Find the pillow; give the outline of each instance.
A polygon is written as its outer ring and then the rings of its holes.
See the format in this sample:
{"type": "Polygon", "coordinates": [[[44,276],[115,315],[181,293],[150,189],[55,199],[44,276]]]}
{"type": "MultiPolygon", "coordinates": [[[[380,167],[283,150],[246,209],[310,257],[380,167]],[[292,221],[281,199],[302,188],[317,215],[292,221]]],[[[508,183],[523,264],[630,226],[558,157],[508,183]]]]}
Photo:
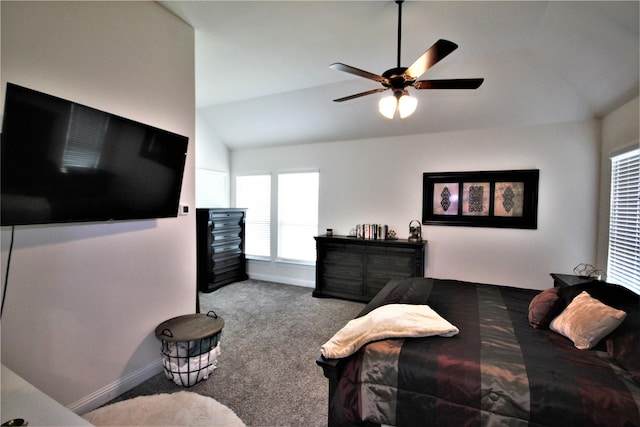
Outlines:
{"type": "Polygon", "coordinates": [[[426,304],[432,289],[433,283],[433,279],[429,278],[415,277],[403,279],[391,279],[374,297],[363,309],[356,317],[361,317],[381,306],[389,304],[413,304],[417,305],[426,304]]]}
{"type": "Polygon", "coordinates": [[[451,337],[459,333],[459,329],[440,316],[432,309],[426,305],[388,304],[377,308],[364,316],[351,320],[328,341],[321,348],[322,357],[335,359],[346,357],[354,353],[367,343],[374,341],[391,338],[423,337],[435,336],[451,337]]]}
{"type": "Polygon", "coordinates": [[[594,280],[592,281],[571,286],[560,288],[559,295],[564,301],[566,305],[570,304],[573,299],[582,292],[585,291],[594,298],[607,305],[623,311],[637,311],[640,303],[640,297],[630,290],[619,285],[611,284],[601,281],[594,280]]]}
{"type": "Polygon", "coordinates": [[[573,300],[565,309],[561,314],[551,321],[550,325],[550,329],[565,336],[573,341],[575,347],[579,349],[587,349],[591,348],[595,345],[603,338],[615,329],[622,323],[626,316],[626,312],[607,306],[598,300],[593,298],[585,291],[576,296],[573,300]]]}
{"type": "Polygon", "coordinates": [[[640,385],[640,313],[637,312],[628,314],[624,322],[607,338],[606,343],[607,352],[616,362],[628,372],[636,383],[640,385]]]}
{"type": "Polygon", "coordinates": [[[551,321],[562,312],[565,307],[564,301],[559,295],[560,288],[553,287],[545,290],[536,295],[531,301],[529,306],[528,319],[531,326],[537,329],[547,329],[551,321]]]}

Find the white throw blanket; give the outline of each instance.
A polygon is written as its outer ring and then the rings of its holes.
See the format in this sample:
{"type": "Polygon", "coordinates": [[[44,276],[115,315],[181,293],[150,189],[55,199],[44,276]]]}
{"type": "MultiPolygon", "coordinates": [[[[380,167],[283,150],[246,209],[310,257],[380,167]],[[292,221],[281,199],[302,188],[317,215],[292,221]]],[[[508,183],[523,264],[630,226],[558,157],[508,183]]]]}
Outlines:
{"type": "Polygon", "coordinates": [[[383,339],[394,338],[437,336],[451,337],[459,333],[458,328],[453,325],[439,315],[427,305],[389,304],[377,308],[362,317],[351,320],[328,341],[321,348],[321,354],[326,358],[342,358],[350,355],[369,342],[383,339]]]}
{"type": "MultiPolygon", "coordinates": [[[[217,362],[221,353],[220,348],[220,342],[214,348],[207,352],[197,356],[185,357],[170,357],[163,354],[162,356],[165,375],[167,378],[172,380],[179,385],[193,385],[202,380],[207,379],[212,372],[217,368],[217,362]]],[[[169,347],[172,354],[178,354],[169,347]]],[[[176,349],[181,346],[175,346],[176,349]]]]}

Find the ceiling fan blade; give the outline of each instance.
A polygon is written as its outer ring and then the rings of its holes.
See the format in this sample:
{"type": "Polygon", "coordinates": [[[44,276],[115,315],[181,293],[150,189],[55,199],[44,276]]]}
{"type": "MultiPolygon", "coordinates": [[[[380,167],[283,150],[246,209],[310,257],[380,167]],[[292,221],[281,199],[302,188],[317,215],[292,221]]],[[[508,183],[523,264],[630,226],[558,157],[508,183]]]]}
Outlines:
{"type": "Polygon", "coordinates": [[[418,81],[414,83],[414,88],[419,89],[476,89],[483,83],[484,79],[482,78],[472,78],[468,79],[454,79],[432,80],[424,80],[418,81]]]}
{"type": "Polygon", "coordinates": [[[337,99],[334,99],[334,102],[341,102],[368,95],[384,91],[388,89],[389,88],[379,88],[375,89],[360,93],[341,98],[337,99]]]}
{"type": "Polygon", "coordinates": [[[352,74],[369,79],[382,83],[387,81],[387,79],[383,77],[360,69],[341,63],[334,63],[330,65],[330,68],[352,74]]]}
{"type": "Polygon", "coordinates": [[[423,74],[430,68],[448,55],[456,49],[457,49],[458,45],[448,40],[440,39],[435,43],[405,71],[404,74],[407,78],[416,79],[423,74]]]}

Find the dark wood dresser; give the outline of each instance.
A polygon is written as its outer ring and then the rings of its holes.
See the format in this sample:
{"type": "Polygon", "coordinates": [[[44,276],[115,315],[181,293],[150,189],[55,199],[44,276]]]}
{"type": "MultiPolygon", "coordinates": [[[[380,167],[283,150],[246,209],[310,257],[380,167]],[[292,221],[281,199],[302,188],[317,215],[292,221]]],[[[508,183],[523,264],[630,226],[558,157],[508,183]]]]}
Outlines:
{"type": "Polygon", "coordinates": [[[245,226],[246,209],[226,208],[204,209],[196,209],[197,247],[197,273],[198,289],[203,292],[210,292],[220,287],[234,282],[246,280],[248,277],[246,271],[246,262],[244,250],[245,226]]]}
{"type": "Polygon", "coordinates": [[[412,277],[424,277],[425,241],[419,242],[411,242],[407,240],[373,240],[342,236],[315,236],[317,250],[316,269],[316,285],[312,296],[321,297],[333,297],[365,302],[370,301],[389,280],[412,277]]]}
{"type": "Polygon", "coordinates": [[[554,281],[554,287],[567,287],[590,282],[596,279],[590,277],[567,274],[550,273],[550,274],[554,281]]]}

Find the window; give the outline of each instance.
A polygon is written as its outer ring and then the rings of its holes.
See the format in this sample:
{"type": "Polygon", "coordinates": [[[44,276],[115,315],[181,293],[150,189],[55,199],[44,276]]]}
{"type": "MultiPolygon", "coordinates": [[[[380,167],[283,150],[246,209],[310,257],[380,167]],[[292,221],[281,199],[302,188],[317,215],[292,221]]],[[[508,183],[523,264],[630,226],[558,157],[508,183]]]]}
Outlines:
{"type": "Polygon", "coordinates": [[[619,284],[632,289],[640,293],[640,149],[635,149],[612,158],[611,196],[610,207],[609,250],[608,256],[607,277],[608,282],[619,284]]]}
{"type": "Polygon", "coordinates": [[[248,208],[245,227],[245,252],[248,257],[261,257],[274,258],[271,252],[277,252],[275,256],[280,260],[308,263],[316,260],[314,236],[317,234],[318,216],[319,172],[308,172],[306,173],[281,173],[277,175],[277,185],[272,188],[271,175],[260,175],[240,176],[236,177],[236,207],[248,208]],[[272,241],[277,243],[272,249],[272,241]]]}
{"type": "Polygon", "coordinates": [[[318,219],[319,172],[310,173],[284,173],[278,175],[278,258],[305,261],[314,261],[316,257],[314,237],[317,233],[318,219]]]}
{"type": "Polygon", "coordinates": [[[271,253],[271,175],[254,175],[250,176],[238,176],[236,179],[236,207],[247,208],[247,212],[245,222],[245,252],[247,256],[269,257],[271,253]]]}

